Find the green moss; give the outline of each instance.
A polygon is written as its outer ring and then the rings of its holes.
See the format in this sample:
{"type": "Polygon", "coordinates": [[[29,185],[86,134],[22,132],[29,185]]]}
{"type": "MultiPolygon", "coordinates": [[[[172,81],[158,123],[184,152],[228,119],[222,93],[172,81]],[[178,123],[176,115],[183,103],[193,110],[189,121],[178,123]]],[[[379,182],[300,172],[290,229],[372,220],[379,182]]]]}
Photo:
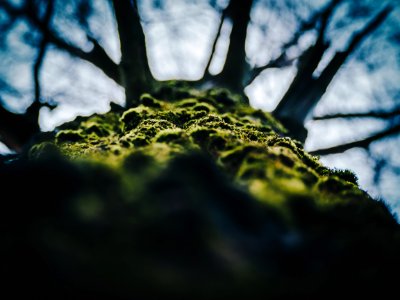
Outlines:
{"type": "MultiPolygon", "coordinates": [[[[304,295],[303,285],[312,290],[310,296],[325,290],[331,291],[331,287],[360,280],[359,287],[371,286],[393,270],[400,248],[398,227],[391,214],[382,203],[374,200],[358,187],[356,177],[349,171],[331,170],[322,165],[318,158],[307,153],[299,142],[282,136],[286,130],[267,113],[247,106],[246,99],[223,90],[198,91],[178,82],[167,82],[154,94],[143,94],[139,107],[81,118],[62,126],[54,138],[33,146],[30,150],[27,171],[23,182],[47,182],[56,190],[44,191],[31,188],[34,198],[42,199],[29,207],[40,207],[30,212],[26,227],[35,229],[24,235],[30,242],[33,235],[40,235],[31,248],[49,259],[49,264],[67,278],[67,285],[104,292],[104,285],[129,297],[139,291],[167,291],[179,296],[199,291],[198,295],[216,294],[237,296],[242,292],[245,298],[260,294],[269,296],[304,295]],[[385,265],[370,262],[377,252],[390,258],[385,265]],[[37,178],[29,170],[43,169],[43,174],[37,178]],[[70,262],[73,267],[63,263],[51,261],[54,257],[70,262]],[[51,163],[43,165],[43,157],[48,157],[51,163]],[[353,266],[348,276],[346,268],[353,266]]],[[[12,171],[1,178],[6,184],[12,177],[12,171]]],[[[13,236],[21,236],[18,230],[13,236]]]]}
{"type": "Polygon", "coordinates": [[[348,183],[341,180],[337,177],[328,177],[330,178],[326,178],[320,182],[319,187],[319,189],[323,191],[323,192],[327,192],[331,194],[339,194],[342,192],[353,188],[352,185],[348,184],[348,183]]]}
{"type": "Polygon", "coordinates": [[[56,139],[57,143],[68,142],[78,142],[84,140],[85,137],[84,136],[81,130],[61,130],[63,131],[59,131],[56,135],[56,139]]]}
{"type": "Polygon", "coordinates": [[[175,102],[180,100],[189,98],[195,96],[197,96],[199,92],[197,90],[191,89],[189,85],[186,83],[182,81],[178,81],[170,80],[172,81],[168,81],[161,83],[154,95],[157,99],[161,99],[165,101],[175,102]]]}
{"type": "Polygon", "coordinates": [[[110,113],[103,116],[96,115],[80,120],[80,124],[74,123],[73,129],[62,129],[56,136],[56,140],[65,154],[74,152],[74,157],[81,155],[88,158],[111,153],[113,157],[112,162],[120,161],[145,147],[149,153],[156,153],[168,160],[176,153],[188,152],[201,149],[214,158],[219,167],[250,190],[250,185],[258,180],[268,180],[267,184],[257,185],[269,190],[262,191],[258,188],[255,196],[269,195],[274,191],[281,194],[282,199],[297,192],[301,194],[308,193],[318,202],[318,192],[323,198],[326,193],[344,192],[358,187],[350,187],[346,182],[357,183],[355,176],[349,171],[330,170],[322,165],[317,159],[304,151],[301,144],[296,141],[277,135],[274,131],[285,132],[284,128],[267,113],[250,107],[244,104],[246,102],[224,90],[213,90],[201,92],[191,90],[188,95],[180,94],[187,97],[171,99],[172,94],[187,87],[178,83],[170,82],[165,89],[154,96],[147,94],[142,95],[140,106],[129,109],[120,116],[116,113],[110,113]],[[168,100],[167,102],[155,98],[168,100]],[[318,189],[313,188],[318,184],[318,189]]]}
{"type": "Polygon", "coordinates": [[[156,136],[155,137],[155,141],[159,143],[166,143],[177,142],[181,142],[182,139],[184,134],[184,130],[177,128],[173,128],[175,129],[166,129],[158,132],[156,136]]]}
{"type": "Polygon", "coordinates": [[[223,165],[229,170],[230,170],[230,173],[235,174],[236,172],[242,164],[248,154],[253,153],[253,154],[258,152],[258,153],[263,151],[263,149],[254,145],[249,145],[243,146],[241,145],[231,150],[225,151],[221,154],[220,160],[223,165]]]}
{"type": "Polygon", "coordinates": [[[40,159],[44,159],[49,158],[60,155],[60,153],[59,149],[54,143],[50,142],[42,142],[44,143],[37,144],[31,147],[31,148],[28,153],[29,158],[35,160],[40,159]]]}
{"type": "Polygon", "coordinates": [[[97,124],[92,124],[87,127],[86,132],[88,134],[94,134],[99,137],[104,137],[108,135],[109,135],[109,131],[102,127],[97,124]]]}
{"type": "Polygon", "coordinates": [[[208,98],[215,99],[216,102],[221,104],[226,107],[235,106],[236,104],[243,103],[247,103],[247,100],[244,100],[243,98],[233,94],[228,90],[226,89],[212,89],[208,91],[207,96],[208,98]]]}
{"type": "Polygon", "coordinates": [[[358,179],[357,177],[352,171],[348,170],[341,170],[335,169],[331,171],[331,174],[340,178],[348,182],[350,182],[356,185],[358,184],[358,179]]]}
{"type": "Polygon", "coordinates": [[[192,107],[199,103],[198,99],[194,99],[196,98],[192,99],[185,99],[181,101],[178,102],[180,103],[177,103],[177,107],[185,108],[192,107]]]}
{"type": "Polygon", "coordinates": [[[140,98],[140,102],[145,106],[155,108],[161,108],[162,104],[162,102],[158,100],[157,100],[149,94],[143,94],[140,98]]]}
{"type": "Polygon", "coordinates": [[[142,106],[138,106],[140,107],[133,108],[128,110],[123,113],[121,118],[122,126],[122,130],[125,131],[131,130],[137,127],[143,118],[148,114],[149,110],[142,106]]]}
{"type": "MultiPolygon", "coordinates": [[[[223,90],[213,90],[205,92],[189,92],[189,97],[181,100],[164,97],[169,93],[167,88],[163,93],[158,93],[157,98],[169,98],[166,103],[149,94],[142,95],[140,106],[126,110],[119,118],[117,113],[110,113],[103,117],[96,115],[80,120],[80,124],[74,124],[73,129],[62,129],[56,136],[56,140],[64,154],[73,153],[72,157],[82,156],[87,158],[110,154],[112,164],[124,162],[124,157],[130,157],[137,151],[144,149],[149,153],[160,156],[161,160],[165,162],[182,153],[201,150],[213,157],[220,168],[257,198],[285,199],[290,195],[298,195],[310,194],[317,203],[328,194],[337,193],[349,195],[351,190],[358,190],[356,186],[352,186],[348,183],[356,184],[356,178],[351,172],[345,171],[330,170],[322,165],[317,158],[306,153],[299,142],[275,134],[274,129],[282,133],[286,130],[268,114],[243,104],[246,102],[223,90]],[[267,182],[259,185],[259,180],[267,182]]],[[[279,199],[276,203],[284,203],[279,199]]]]}
{"type": "Polygon", "coordinates": [[[216,111],[215,107],[207,103],[198,103],[192,107],[193,111],[203,111],[207,113],[214,112],[216,111]]]}

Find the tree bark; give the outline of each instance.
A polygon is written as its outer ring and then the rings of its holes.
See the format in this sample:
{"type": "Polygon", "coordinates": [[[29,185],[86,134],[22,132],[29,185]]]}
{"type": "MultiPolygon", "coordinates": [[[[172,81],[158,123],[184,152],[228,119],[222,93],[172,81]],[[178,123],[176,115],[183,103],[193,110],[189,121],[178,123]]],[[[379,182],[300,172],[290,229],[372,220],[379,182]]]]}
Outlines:
{"type": "Polygon", "coordinates": [[[226,10],[226,17],[232,21],[232,31],[230,35],[230,41],[225,63],[222,72],[217,75],[217,83],[228,88],[234,92],[243,93],[243,89],[244,79],[249,71],[249,67],[246,58],[245,44],[247,33],[247,28],[250,21],[250,14],[253,2],[253,0],[246,1],[236,0],[231,0],[226,10]]]}
{"type": "Polygon", "coordinates": [[[122,0],[113,0],[113,4],[117,23],[122,57],[119,66],[119,71],[121,80],[121,84],[125,89],[126,100],[127,106],[137,105],[141,94],[152,89],[154,84],[154,79],[149,68],[146,50],[145,36],[140,21],[136,1],[122,0]]]}

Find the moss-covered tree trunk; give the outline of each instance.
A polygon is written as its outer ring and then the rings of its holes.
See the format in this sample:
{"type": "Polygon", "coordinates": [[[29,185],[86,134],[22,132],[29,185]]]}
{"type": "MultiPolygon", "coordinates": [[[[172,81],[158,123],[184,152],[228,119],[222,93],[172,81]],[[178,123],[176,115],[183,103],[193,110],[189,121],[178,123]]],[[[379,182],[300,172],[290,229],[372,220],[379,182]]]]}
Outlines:
{"type": "Polygon", "coordinates": [[[41,140],[19,159],[2,164],[0,168],[2,191],[3,266],[7,273],[6,285],[15,295],[26,290],[41,297],[131,299],[170,296],[202,299],[232,297],[269,299],[293,296],[326,298],[347,295],[382,295],[395,286],[400,259],[399,226],[384,204],[373,199],[358,187],[356,178],[351,172],[330,170],[304,151],[301,144],[284,136],[286,130],[268,114],[250,107],[239,98],[224,91],[212,90],[204,92],[177,86],[164,88],[158,93],[142,95],[139,107],[78,119],[61,127],[52,137],[41,140]]]}

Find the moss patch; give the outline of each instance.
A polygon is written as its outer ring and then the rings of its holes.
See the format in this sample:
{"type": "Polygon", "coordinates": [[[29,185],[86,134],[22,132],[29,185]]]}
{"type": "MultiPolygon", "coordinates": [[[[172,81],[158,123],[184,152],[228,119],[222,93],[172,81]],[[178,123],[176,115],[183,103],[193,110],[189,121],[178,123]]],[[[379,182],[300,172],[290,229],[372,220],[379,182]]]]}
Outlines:
{"type": "Polygon", "coordinates": [[[327,293],[370,295],[395,285],[391,272],[398,272],[400,242],[398,225],[384,204],[374,200],[357,186],[356,177],[351,172],[327,169],[317,158],[305,152],[301,144],[284,136],[286,130],[267,113],[249,107],[245,100],[224,90],[197,91],[180,84],[169,83],[153,94],[143,94],[138,107],[78,119],[59,128],[54,138],[33,146],[25,159],[0,167],[0,179],[7,188],[3,195],[14,195],[6,203],[4,220],[9,226],[6,254],[10,257],[6,266],[12,269],[23,266],[32,285],[41,292],[45,282],[50,295],[65,289],[73,295],[105,296],[124,299],[133,295],[190,297],[239,296],[246,298],[268,298],[292,296],[323,296],[327,293]],[[10,191],[13,181],[23,182],[26,188],[10,191]],[[23,260],[16,249],[24,249],[23,260]],[[41,263],[46,256],[46,269],[41,263]]]}

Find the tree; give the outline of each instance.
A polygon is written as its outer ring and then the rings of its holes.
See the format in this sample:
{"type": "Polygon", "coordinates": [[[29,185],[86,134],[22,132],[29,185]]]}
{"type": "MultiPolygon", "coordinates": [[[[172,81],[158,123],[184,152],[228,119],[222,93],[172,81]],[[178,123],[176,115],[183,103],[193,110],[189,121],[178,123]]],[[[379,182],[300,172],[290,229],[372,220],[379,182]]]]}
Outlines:
{"type": "MultiPolygon", "coordinates": [[[[337,11],[348,4],[344,1],[327,1],[322,8],[316,9],[304,20],[298,17],[298,27],[291,38],[281,46],[281,53],[262,66],[250,67],[246,59],[245,43],[247,34],[247,28],[251,20],[250,16],[252,7],[256,4],[251,1],[230,1],[225,8],[218,7],[216,3],[210,3],[220,11],[220,21],[203,77],[199,83],[211,82],[217,86],[226,87],[235,92],[243,93],[245,87],[256,79],[262,72],[271,68],[281,68],[296,64],[298,72],[273,113],[280,120],[291,129],[291,134],[303,142],[307,136],[303,123],[323,96],[338,71],[348,58],[368,36],[374,33],[387,18],[394,8],[393,5],[387,5],[374,13],[368,2],[348,8],[348,15],[361,18],[364,25],[349,38],[345,49],[336,53],[329,62],[324,61],[325,69],[317,71],[320,75],[316,78],[316,70],[332,45],[329,34],[330,26],[337,26],[332,19],[337,11]],[[220,73],[216,75],[210,74],[208,70],[215,53],[217,43],[221,33],[223,23],[229,21],[232,25],[229,47],[226,56],[226,61],[220,73]],[[289,51],[298,44],[301,38],[311,31],[316,31],[316,39],[297,56],[290,56],[289,51]],[[371,14],[370,18],[364,18],[366,14],[371,14]],[[362,11],[357,16],[357,10],[362,11]]],[[[128,106],[134,105],[141,93],[158,87],[157,83],[150,71],[146,54],[145,39],[136,1],[109,1],[110,8],[114,12],[120,44],[121,58],[119,64],[115,63],[98,41],[92,36],[88,23],[95,5],[90,1],[72,1],[58,5],[60,10],[64,7],[69,7],[73,11],[72,16],[66,15],[60,17],[71,18],[81,27],[92,46],[92,50],[86,51],[75,45],[50,26],[54,11],[54,1],[24,1],[18,6],[6,0],[1,6],[8,18],[4,23],[4,29],[11,31],[16,21],[22,19],[38,31],[35,41],[30,41],[38,50],[33,68],[34,86],[34,103],[40,102],[40,83],[39,74],[48,44],[73,56],[91,63],[124,88],[128,106]],[[47,7],[45,14],[41,11],[43,7],[47,7]]],[[[40,105],[32,104],[34,106],[27,110],[27,114],[32,115],[33,120],[37,119],[40,105]]],[[[271,2],[263,4],[273,6],[271,2]]],[[[9,142],[5,141],[13,148],[9,142]]]]}
{"type": "MultiPolygon", "coordinates": [[[[307,137],[305,123],[309,120],[316,105],[334,93],[326,93],[335,83],[345,81],[338,72],[350,64],[368,67],[368,72],[361,75],[372,77],[386,69],[399,73],[396,58],[398,54],[398,33],[390,23],[396,23],[398,5],[393,1],[386,1],[379,4],[367,0],[355,3],[348,1],[327,1],[320,5],[315,3],[286,1],[278,3],[271,1],[200,1],[196,3],[181,0],[178,5],[197,11],[202,8],[213,9],[219,17],[214,38],[209,47],[202,78],[194,80],[192,84],[198,87],[221,86],[240,94],[247,88],[257,85],[267,85],[268,81],[261,79],[274,70],[291,70],[294,74],[272,113],[287,127],[291,135],[304,143],[307,137]],[[266,40],[251,57],[245,47],[248,35],[255,30],[261,31],[262,39],[266,40]],[[228,44],[224,62],[218,75],[210,72],[210,68],[217,60],[223,60],[219,49],[224,42],[228,44]],[[274,27],[285,26],[292,30],[280,29],[284,37],[273,42],[269,39],[274,36],[274,27]],[[383,60],[379,55],[384,52],[375,48],[380,45],[390,52],[391,60],[383,60]],[[253,20],[252,14],[258,11],[264,11],[268,18],[253,20]]],[[[2,85],[1,141],[13,150],[20,151],[30,138],[39,132],[38,120],[40,108],[54,109],[67,88],[50,91],[48,85],[43,89],[41,82],[43,65],[48,61],[46,53],[68,56],[84,62],[88,62],[125,90],[126,106],[136,105],[138,97],[145,91],[157,90],[162,83],[154,78],[150,70],[148,58],[143,27],[148,27],[154,24],[163,24],[170,39],[179,39],[182,23],[188,20],[187,15],[174,12],[177,3],[166,1],[154,1],[149,4],[133,1],[110,1],[94,2],[89,0],[67,1],[26,0],[21,2],[5,1],[1,4],[4,60],[2,85]],[[32,80],[25,79],[24,85],[14,85],[15,75],[7,66],[11,58],[13,63],[28,61],[32,69],[32,80]],[[9,98],[25,98],[25,113],[16,114],[9,111],[9,98]],[[111,27],[115,24],[116,36],[99,25],[95,29],[93,23],[95,19],[111,27]],[[120,58],[110,54],[111,43],[119,43],[120,58]],[[21,41],[26,46],[15,47],[7,40],[10,36],[21,41]],[[66,32],[61,21],[71,27],[78,39],[66,32]],[[24,32],[20,24],[30,27],[30,32],[24,32]],[[140,17],[138,2],[143,9],[140,17]]],[[[395,77],[386,78],[372,88],[372,95],[364,96],[372,102],[370,111],[331,112],[326,116],[317,116],[314,120],[333,120],[334,115],[343,120],[368,119],[385,120],[385,125],[380,131],[367,134],[361,138],[356,135],[338,145],[311,149],[314,154],[323,155],[341,152],[356,147],[370,149],[375,142],[383,139],[396,137],[398,132],[398,89],[395,77]],[[381,108],[373,102],[386,101],[385,108],[381,108]],[[380,118],[380,113],[391,117],[380,118]]],[[[395,171],[396,163],[387,156],[370,151],[370,156],[384,161],[395,171]]],[[[68,71],[62,71],[66,81],[72,81],[80,74],[68,75],[68,71]]],[[[356,94],[344,95],[350,99],[360,97],[362,89],[356,94]]],[[[89,98],[96,98],[99,92],[95,90],[89,98]]],[[[181,58],[174,58],[175,63],[182,63],[181,58]]],[[[149,32],[147,38],[150,43],[153,38],[149,32]]]]}
{"type": "MultiPolygon", "coordinates": [[[[161,82],[153,77],[146,54],[145,33],[137,1],[38,1],[3,1],[0,6],[7,17],[3,23],[8,33],[19,30],[19,20],[35,29],[24,37],[34,51],[32,69],[33,101],[24,114],[16,114],[1,108],[1,138],[21,154],[0,161],[0,180],[5,197],[1,217],[5,243],[2,249],[7,276],[6,289],[18,294],[21,286],[42,297],[81,298],[184,297],[232,296],[270,298],[297,296],[322,297],[343,295],[385,295],[395,283],[399,260],[399,225],[384,203],[373,199],[357,185],[357,177],[349,171],[332,170],[323,166],[317,158],[304,151],[301,143],[283,135],[291,132],[300,139],[305,137],[304,129],[297,130],[323,95],[336,73],[364,38],[378,28],[393,9],[386,5],[357,30],[343,51],[336,52],[316,74],[328,48],[327,29],[342,1],[332,1],[308,16],[278,56],[263,66],[253,67],[246,59],[245,41],[253,7],[261,2],[232,0],[224,4],[209,2],[219,10],[220,19],[203,78],[185,82],[161,82]],[[125,90],[126,108],[114,104],[107,113],[81,117],[60,126],[53,132],[39,135],[38,116],[43,105],[53,107],[54,103],[43,96],[46,83],[40,75],[53,48],[94,65],[125,90]],[[269,114],[251,107],[242,89],[268,68],[289,66],[296,65],[296,74],[282,100],[273,113],[289,130],[285,128],[269,114]],[[120,62],[113,60],[90,22],[98,3],[112,10],[120,43],[120,62]],[[218,40],[224,36],[223,27],[231,23],[230,42],[222,71],[216,76],[210,69],[218,51],[218,40]],[[57,25],[61,8],[64,23],[74,22],[82,35],[76,40],[57,25]],[[301,43],[302,37],[313,29],[317,35],[293,58],[291,47],[301,43]],[[33,135],[35,141],[27,143],[33,135]]],[[[375,140],[396,133],[399,125],[393,123],[388,131],[344,147],[367,146],[375,140]]],[[[368,112],[369,116],[386,119],[396,118],[397,110],[368,112]]],[[[23,94],[5,78],[2,83],[4,94],[23,94]]],[[[155,9],[168,10],[164,1],[153,1],[155,9]]],[[[3,42],[12,47],[12,42],[3,35],[3,42]]],[[[349,117],[361,117],[367,114],[353,114],[349,117]]]]}
{"type": "Polygon", "coordinates": [[[25,290],[16,288],[22,284],[31,294],[46,297],[56,294],[62,299],[111,297],[115,299],[164,297],[251,296],[257,299],[309,295],[321,297],[328,294],[336,297],[345,292],[350,295],[387,295],[397,278],[400,227],[386,206],[359,189],[355,175],[348,171],[330,170],[302,149],[301,144],[276,133],[283,129],[269,114],[250,107],[240,98],[215,89],[203,92],[178,85],[171,85],[154,95],[143,94],[137,107],[81,118],[62,126],[57,133],[35,144],[21,157],[0,165],[0,179],[4,196],[1,218],[6,240],[2,249],[5,290],[18,295],[25,290]],[[24,187],[14,188],[16,182],[24,187]]]}
{"type": "MultiPolygon", "coordinates": [[[[201,82],[212,82],[238,92],[243,92],[244,87],[253,81],[262,72],[271,68],[284,67],[297,63],[297,75],[274,111],[274,115],[289,127],[293,135],[304,142],[307,133],[303,125],[307,117],[322,97],[338,70],[364,39],[374,32],[385,20],[394,7],[386,6],[364,23],[362,28],[353,34],[348,40],[346,49],[335,54],[323,72],[319,70],[320,76],[315,78],[315,72],[325,54],[330,50],[330,43],[327,31],[337,10],[346,4],[345,1],[331,1],[321,8],[314,11],[304,21],[299,17],[297,29],[289,40],[282,45],[280,54],[263,65],[251,68],[246,61],[245,42],[253,1],[246,1],[246,6],[236,1],[231,1],[221,12],[221,19],[206,67],[206,72],[201,82]],[[217,43],[223,25],[228,19],[232,24],[231,41],[226,57],[226,62],[221,72],[216,76],[211,75],[208,70],[215,53],[217,43]],[[296,45],[302,37],[314,29],[317,39],[295,57],[288,56],[288,51],[296,45]]],[[[31,108],[26,111],[26,117],[32,125],[25,135],[21,133],[18,144],[9,140],[11,135],[5,134],[4,142],[14,149],[21,149],[21,145],[32,135],[39,130],[35,123],[41,106],[37,104],[40,98],[40,70],[48,45],[54,46],[74,56],[94,64],[110,78],[125,88],[126,99],[137,99],[142,92],[158,85],[151,75],[146,54],[144,35],[136,5],[122,2],[110,3],[110,8],[114,10],[118,29],[121,52],[121,60],[119,64],[114,63],[105,50],[91,34],[88,21],[93,13],[94,4],[89,1],[75,1],[58,5],[70,6],[73,12],[71,16],[63,16],[72,19],[82,28],[93,48],[87,52],[74,45],[49,26],[53,13],[53,1],[25,1],[22,5],[18,6],[6,1],[2,5],[3,10],[8,16],[4,23],[5,32],[11,31],[16,21],[22,19],[38,30],[39,34],[30,41],[38,50],[33,68],[34,86],[34,101],[31,108]],[[141,82],[142,90],[131,90],[136,88],[132,81],[141,82]],[[46,15],[40,12],[39,7],[46,7],[46,15]],[[132,64],[135,64],[135,72],[131,73],[133,69],[132,64]],[[136,51],[136,55],[126,55],[136,51]]],[[[365,17],[365,12],[357,15],[357,10],[371,10],[367,3],[363,5],[356,5],[347,10],[356,17],[365,17]]],[[[14,90],[7,82],[3,80],[6,91],[14,90]]],[[[15,118],[3,110],[1,114],[7,114],[6,120],[15,118]]],[[[391,126],[382,133],[393,132],[391,126]]]]}

